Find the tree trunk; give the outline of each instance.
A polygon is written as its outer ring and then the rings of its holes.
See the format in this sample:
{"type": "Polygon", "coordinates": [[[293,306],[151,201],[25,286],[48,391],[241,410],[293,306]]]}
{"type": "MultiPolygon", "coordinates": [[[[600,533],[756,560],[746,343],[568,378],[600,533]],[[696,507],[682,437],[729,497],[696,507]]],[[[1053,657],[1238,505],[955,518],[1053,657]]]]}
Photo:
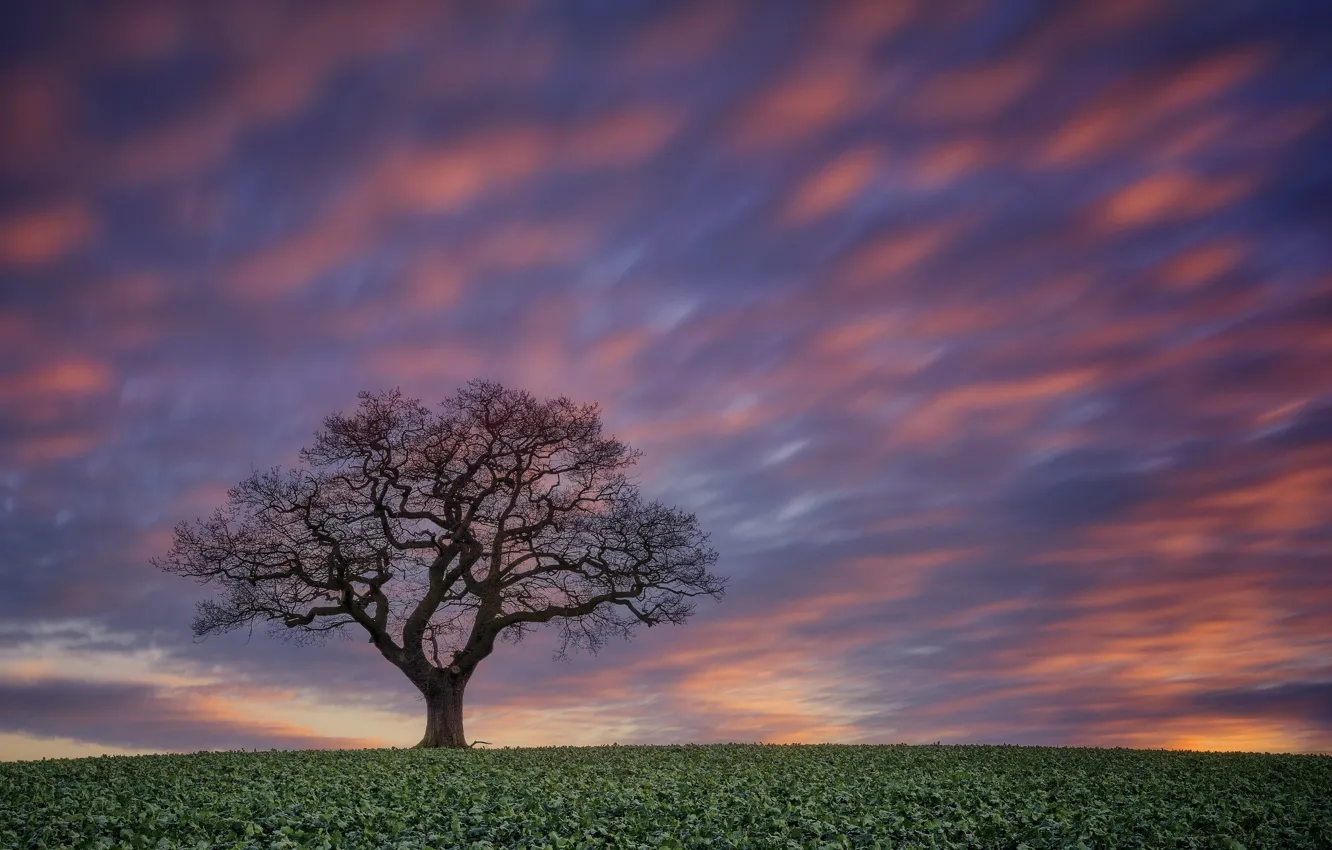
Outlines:
{"type": "Polygon", "coordinates": [[[461,748],[468,747],[464,734],[463,719],[463,695],[471,671],[455,674],[448,670],[433,670],[424,683],[418,685],[425,698],[427,719],[424,737],[416,746],[422,748],[454,747],[461,748]]]}

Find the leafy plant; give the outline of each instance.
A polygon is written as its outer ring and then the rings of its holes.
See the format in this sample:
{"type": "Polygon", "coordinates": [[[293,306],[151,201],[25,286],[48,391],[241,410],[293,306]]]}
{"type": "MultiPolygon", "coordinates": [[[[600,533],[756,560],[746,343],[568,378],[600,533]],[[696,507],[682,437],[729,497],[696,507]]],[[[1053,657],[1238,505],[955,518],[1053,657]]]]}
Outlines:
{"type": "Polygon", "coordinates": [[[7,848],[469,848],[570,848],[1001,848],[1011,850],[1054,848],[1332,848],[1332,757],[993,746],[799,746],[715,745],[699,746],[436,750],[235,752],[0,763],[0,846],[7,848]]]}

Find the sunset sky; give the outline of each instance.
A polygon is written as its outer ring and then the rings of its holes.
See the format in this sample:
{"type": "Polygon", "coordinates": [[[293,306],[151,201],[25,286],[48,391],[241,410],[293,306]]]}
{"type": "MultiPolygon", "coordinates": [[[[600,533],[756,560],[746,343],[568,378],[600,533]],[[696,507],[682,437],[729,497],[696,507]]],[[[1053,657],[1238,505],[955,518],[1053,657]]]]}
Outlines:
{"type": "Polygon", "coordinates": [[[500,745],[703,742],[973,742],[1292,751],[1332,751],[1332,8],[1319,2],[855,2],[255,3],[7,3],[0,59],[0,758],[211,749],[408,746],[420,739],[425,707],[408,681],[361,638],[308,648],[271,640],[264,628],[196,642],[188,628],[203,587],[152,568],[177,522],[209,513],[250,470],[291,464],[326,414],[355,407],[357,390],[397,388],[433,404],[473,377],[601,405],[608,430],[646,453],[637,471],[645,493],[696,513],[718,551],[730,590],[691,621],[559,663],[542,637],[499,647],[468,689],[467,735],[500,745]]]}

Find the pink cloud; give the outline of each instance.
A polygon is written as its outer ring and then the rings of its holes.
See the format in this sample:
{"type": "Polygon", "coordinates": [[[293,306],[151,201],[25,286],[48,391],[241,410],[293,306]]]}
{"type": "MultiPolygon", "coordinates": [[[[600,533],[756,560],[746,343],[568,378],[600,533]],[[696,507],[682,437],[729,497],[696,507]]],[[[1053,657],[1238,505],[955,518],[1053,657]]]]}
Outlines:
{"type": "MultiPolygon", "coordinates": [[[[80,28],[0,87],[0,165],[21,191],[0,216],[0,260],[19,282],[0,316],[6,359],[1,504],[23,557],[56,565],[10,594],[19,608],[129,618],[114,601],[161,593],[163,618],[182,616],[188,599],[142,565],[176,515],[207,513],[237,470],[290,459],[323,413],[351,403],[356,389],[399,385],[431,402],[472,376],[602,404],[617,435],[646,450],[642,479],[703,516],[735,566],[735,593],[684,631],[650,634],[597,660],[546,668],[543,647],[517,647],[479,682],[474,727],[522,743],[689,740],[1038,740],[1042,742],[1325,749],[1328,732],[1306,717],[1244,712],[1206,699],[1327,680],[1323,519],[1332,508],[1325,420],[1332,332],[1322,321],[1332,289],[1310,182],[1329,109],[1308,93],[1312,52],[1272,27],[1215,40],[1158,3],[1067,4],[1030,17],[972,4],[851,2],[812,6],[785,20],[763,5],[704,3],[581,21],[523,17],[521,5],[471,14],[407,3],[293,19],[271,4],[118,12],[80,28]],[[80,533],[45,533],[58,520],[80,533]]],[[[245,731],[302,746],[362,745],[379,733],[328,733],[249,704],[295,700],[296,689],[157,694],[150,701],[187,736],[245,731]]],[[[358,655],[292,656],[251,648],[224,663],[294,683],[358,655]]]]}
{"type": "Polygon", "coordinates": [[[780,145],[811,137],[860,112],[870,101],[871,91],[866,78],[866,70],[857,58],[843,58],[813,61],[791,72],[783,79],[758,95],[737,120],[733,137],[741,149],[780,145]]]}
{"type": "Polygon", "coordinates": [[[785,206],[785,219],[798,223],[823,217],[840,209],[865,189],[881,166],[881,156],[874,149],[854,149],[838,156],[819,169],[797,188],[785,206]]]}
{"type": "Polygon", "coordinates": [[[894,278],[908,272],[925,261],[946,251],[951,241],[966,225],[961,219],[891,231],[860,249],[848,262],[847,279],[853,288],[863,290],[892,287],[894,278]]]}
{"type": "Polygon", "coordinates": [[[1146,176],[1135,183],[1110,195],[1100,206],[1101,219],[1106,226],[1114,228],[1136,227],[1164,220],[1199,217],[1231,204],[1252,190],[1255,180],[1248,176],[1240,175],[1221,178],[1208,178],[1183,172],[1166,171],[1146,176]]]}
{"type": "Polygon", "coordinates": [[[684,116],[680,110],[658,105],[638,107],[610,114],[573,129],[564,142],[564,158],[570,162],[589,167],[619,166],[639,163],[661,150],[683,124],[684,116]]]}
{"type": "Polygon", "coordinates": [[[922,119],[930,121],[969,121],[982,120],[999,114],[1029,93],[1040,78],[1043,69],[1032,60],[1022,59],[994,65],[946,72],[927,81],[913,100],[913,113],[922,119]]]}
{"type": "Polygon", "coordinates": [[[0,80],[0,124],[7,128],[0,142],[0,165],[11,167],[33,167],[45,160],[50,160],[58,147],[65,141],[63,134],[69,95],[65,81],[55,72],[34,69],[0,80]]]}
{"type": "Polygon", "coordinates": [[[37,266],[52,262],[83,245],[95,230],[95,218],[84,204],[73,202],[50,206],[10,216],[0,221],[0,263],[16,266],[37,266]]]}
{"type": "MultiPolygon", "coordinates": [[[[288,116],[307,105],[337,69],[358,58],[395,49],[411,31],[417,9],[410,3],[390,3],[371,12],[354,6],[330,7],[317,16],[302,18],[298,27],[265,4],[237,3],[211,9],[192,22],[198,28],[212,30],[192,35],[219,37],[243,69],[226,84],[224,91],[162,130],[135,138],[115,152],[114,173],[119,179],[132,181],[165,180],[210,167],[232,152],[243,133],[288,116]]],[[[146,19],[151,25],[142,29],[159,42],[154,49],[179,44],[179,36],[167,30],[168,25],[152,16],[146,19]],[[161,27],[162,34],[152,35],[155,27],[161,27]]]]}
{"type": "Polygon", "coordinates": [[[619,63],[632,72],[658,70],[675,70],[682,63],[701,59],[724,47],[726,37],[736,26],[743,6],[738,3],[719,0],[715,2],[693,4],[680,9],[665,7],[665,13],[645,26],[618,49],[619,63]]]}
{"type": "Polygon", "coordinates": [[[30,371],[13,374],[0,380],[0,398],[13,402],[44,396],[84,396],[106,390],[112,384],[113,372],[104,364],[96,361],[80,359],[52,360],[30,371]]]}

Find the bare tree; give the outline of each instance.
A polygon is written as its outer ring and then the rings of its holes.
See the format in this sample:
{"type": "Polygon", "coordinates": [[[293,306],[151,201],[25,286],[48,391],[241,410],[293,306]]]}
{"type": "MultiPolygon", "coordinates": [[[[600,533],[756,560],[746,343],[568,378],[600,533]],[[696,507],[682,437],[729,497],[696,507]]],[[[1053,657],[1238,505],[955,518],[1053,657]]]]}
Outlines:
{"type": "Polygon", "coordinates": [[[625,471],[640,454],[603,433],[598,408],[559,398],[542,401],[492,382],[473,381],[434,411],[396,391],[361,395],[358,411],[328,416],[298,469],[258,472],[229,491],[228,502],[208,519],[177,525],[172,550],[152,563],[169,572],[220,585],[220,598],[199,603],[193,630],[201,637],[268,620],[279,633],[308,639],[356,625],[425,697],[428,722],[420,747],[464,747],[463,694],[478,664],[492,653],[499,637],[516,639],[545,623],[559,629],[561,653],[576,645],[595,651],[611,636],[628,635],[634,626],[685,622],[699,596],[721,597],[725,581],[709,571],[717,556],[693,515],[642,498],[625,471]]]}

